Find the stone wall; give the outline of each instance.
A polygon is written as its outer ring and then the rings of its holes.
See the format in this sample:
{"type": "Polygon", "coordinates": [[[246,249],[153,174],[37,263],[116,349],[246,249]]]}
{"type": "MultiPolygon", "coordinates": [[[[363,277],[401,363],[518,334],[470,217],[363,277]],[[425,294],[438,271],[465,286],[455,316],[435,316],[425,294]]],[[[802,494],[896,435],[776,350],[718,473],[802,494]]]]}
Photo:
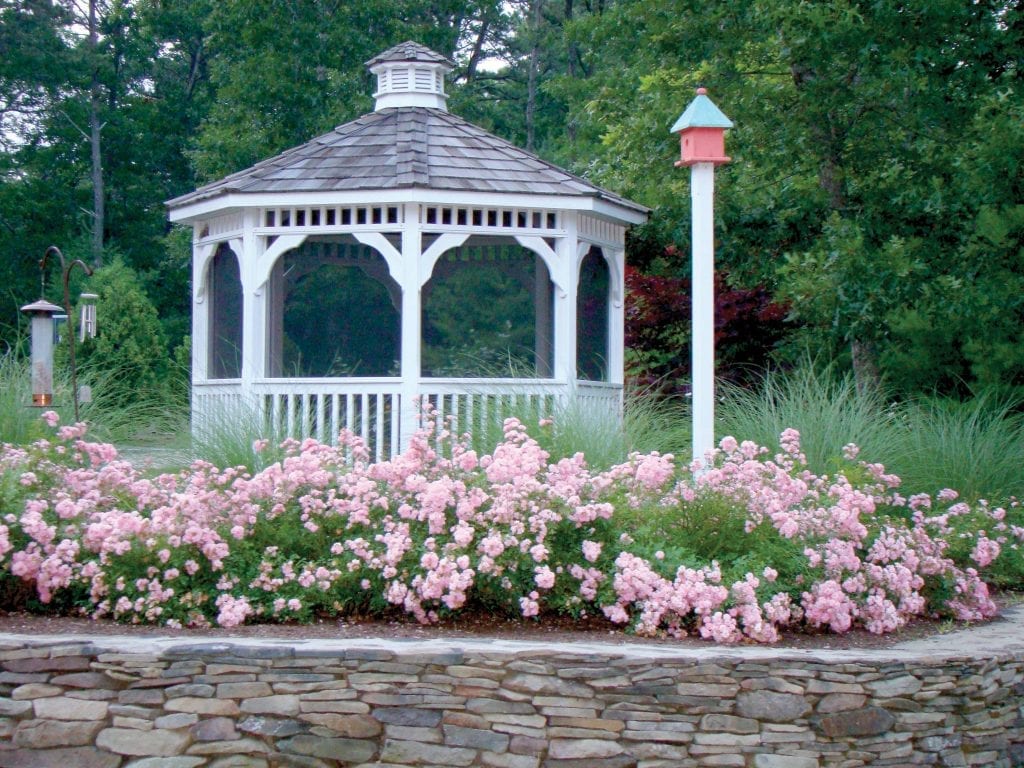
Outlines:
{"type": "Polygon", "coordinates": [[[139,638],[59,639],[0,635],[0,768],[236,768],[370,766],[489,766],[496,768],[639,768],[702,766],[797,768],[915,765],[1006,766],[1018,764],[1024,742],[1021,713],[1024,673],[1024,651],[978,654],[840,653],[735,649],[680,650],[664,645],[531,645],[478,641],[288,643],[239,639],[221,643],[139,638]]]}

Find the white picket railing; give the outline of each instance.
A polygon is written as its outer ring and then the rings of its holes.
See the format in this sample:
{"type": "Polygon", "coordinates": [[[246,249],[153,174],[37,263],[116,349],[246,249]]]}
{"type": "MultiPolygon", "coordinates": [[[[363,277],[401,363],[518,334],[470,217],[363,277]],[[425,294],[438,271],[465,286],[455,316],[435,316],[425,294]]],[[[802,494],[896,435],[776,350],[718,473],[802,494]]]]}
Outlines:
{"type": "MultiPolygon", "coordinates": [[[[271,436],[313,437],[323,442],[334,443],[342,428],[362,437],[374,459],[379,461],[397,454],[403,447],[403,421],[400,378],[350,378],[346,379],[284,378],[256,381],[247,397],[237,379],[192,384],[193,430],[201,430],[217,424],[249,424],[271,436]]],[[[541,418],[555,417],[573,396],[577,407],[594,416],[615,416],[621,413],[622,385],[579,381],[571,395],[563,383],[547,379],[421,379],[418,394],[420,407],[427,403],[455,434],[482,434],[501,424],[510,415],[535,424],[541,418]]],[[[407,429],[420,422],[407,413],[407,429]]]]}
{"type": "Polygon", "coordinates": [[[366,443],[372,457],[379,461],[399,453],[401,441],[400,380],[388,378],[310,379],[270,379],[255,383],[252,387],[262,414],[273,434],[285,434],[301,438],[313,437],[323,442],[334,443],[342,429],[360,436],[366,443]]]}

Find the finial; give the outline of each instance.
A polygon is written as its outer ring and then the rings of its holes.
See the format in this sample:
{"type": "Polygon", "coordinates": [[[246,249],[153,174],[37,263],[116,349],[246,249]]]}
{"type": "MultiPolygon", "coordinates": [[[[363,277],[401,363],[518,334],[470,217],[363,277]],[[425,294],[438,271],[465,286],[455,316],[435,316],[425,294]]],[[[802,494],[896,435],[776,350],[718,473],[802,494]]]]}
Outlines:
{"type": "Polygon", "coordinates": [[[707,93],[707,89],[703,87],[698,87],[696,90],[696,94],[699,95],[706,95],[707,93]]]}

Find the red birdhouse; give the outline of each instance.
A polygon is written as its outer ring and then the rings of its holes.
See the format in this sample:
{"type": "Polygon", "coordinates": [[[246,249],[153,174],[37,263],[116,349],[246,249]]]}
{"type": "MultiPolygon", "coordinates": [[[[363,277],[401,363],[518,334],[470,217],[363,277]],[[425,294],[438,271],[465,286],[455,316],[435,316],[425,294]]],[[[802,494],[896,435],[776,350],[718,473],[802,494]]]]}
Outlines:
{"type": "Polygon", "coordinates": [[[725,155],[724,134],[726,129],[733,127],[732,123],[707,96],[705,88],[697,88],[697,95],[677,121],[670,131],[680,133],[681,159],[674,164],[678,166],[690,166],[704,161],[719,165],[730,162],[730,158],[725,155]]]}

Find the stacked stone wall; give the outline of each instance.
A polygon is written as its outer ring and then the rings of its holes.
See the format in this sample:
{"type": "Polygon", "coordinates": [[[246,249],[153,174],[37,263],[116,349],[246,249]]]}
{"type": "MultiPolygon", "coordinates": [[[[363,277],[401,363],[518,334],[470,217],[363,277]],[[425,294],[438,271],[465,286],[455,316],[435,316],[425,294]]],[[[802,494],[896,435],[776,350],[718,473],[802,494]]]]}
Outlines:
{"type": "Polygon", "coordinates": [[[472,766],[499,768],[672,768],[726,766],[741,768],[854,768],[858,766],[1010,766],[1020,764],[1024,749],[1021,709],[1024,692],[1024,653],[995,654],[990,658],[858,658],[844,655],[689,652],[642,646],[533,647],[400,643],[381,646],[370,643],[211,643],[98,639],[91,642],[0,637],[0,768],[204,768],[472,766]]]}

